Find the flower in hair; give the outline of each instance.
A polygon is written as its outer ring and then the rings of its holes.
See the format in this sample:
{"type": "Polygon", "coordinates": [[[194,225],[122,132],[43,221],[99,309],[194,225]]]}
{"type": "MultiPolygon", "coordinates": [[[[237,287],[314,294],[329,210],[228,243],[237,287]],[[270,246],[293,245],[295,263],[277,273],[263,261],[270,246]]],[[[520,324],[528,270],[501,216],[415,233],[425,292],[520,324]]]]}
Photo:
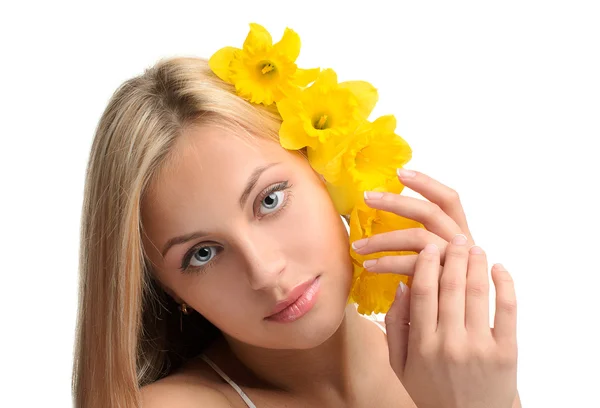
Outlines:
{"type": "Polygon", "coordinates": [[[347,136],[335,144],[333,141],[317,148],[308,150],[308,158],[313,168],[322,175],[329,184],[328,188],[337,210],[342,214],[349,214],[356,203],[363,203],[363,191],[384,191],[401,193],[402,187],[397,177],[396,170],[408,162],[412,156],[412,150],[406,141],[395,133],[396,121],[394,115],[385,115],[372,122],[364,121],[355,129],[351,136],[347,136]]]}
{"type": "MultiPolygon", "coordinates": [[[[242,49],[224,46],[209,59],[210,68],[219,78],[234,85],[238,95],[251,102],[268,106],[275,103],[282,121],[279,132],[281,146],[289,150],[306,149],[308,160],[313,169],[323,177],[327,189],[337,210],[341,215],[350,217],[350,242],[377,234],[410,228],[425,228],[420,223],[391,213],[370,208],[364,203],[363,192],[367,190],[387,192],[399,194],[404,187],[396,177],[396,169],[405,165],[412,158],[412,150],[406,141],[395,133],[396,119],[391,115],[383,116],[371,122],[369,116],[378,100],[378,92],[370,83],[363,81],[338,82],[337,73],[331,69],[298,69],[295,62],[300,52],[300,39],[294,31],[286,29],[281,41],[273,45],[270,34],[259,24],[250,24],[250,30],[242,49]]],[[[397,286],[401,281],[410,284],[409,277],[391,273],[369,272],[363,266],[363,261],[387,255],[408,255],[417,253],[410,251],[394,251],[362,256],[349,249],[354,269],[352,285],[348,300],[357,304],[359,314],[386,313],[393,302],[397,286]]]]}
{"type": "MultiPolygon", "coordinates": [[[[416,255],[414,251],[385,251],[374,254],[362,255],[358,254],[351,249],[350,253],[354,267],[354,275],[349,300],[359,305],[359,312],[364,314],[379,313],[385,313],[390,308],[395,296],[395,289],[400,281],[409,284],[409,277],[391,273],[387,274],[380,272],[375,273],[367,271],[362,265],[364,261],[387,256],[416,255]]],[[[350,217],[350,241],[353,242],[359,239],[372,237],[377,234],[411,228],[424,228],[422,224],[416,221],[387,212],[378,210],[363,205],[359,205],[354,208],[350,217]]]]}
{"type": "Polygon", "coordinates": [[[319,72],[319,68],[306,70],[297,68],[295,63],[300,51],[300,38],[292,29],[286,29],[279,43],[273,44],[271,36],[265,28],[258,24],[252,23],[242,49],[231,47],[225,47],[216,52],[209,60],[209,65],[211,69],[219,78],[234,85],[239,96],[253,103],[269,105],[280,100],[287,95],[295,91],[297,87],[305,86],[314,81],[319,72]]]}
{"type": "Polygon", "coordinates": [[[363,81],[353,81],[338,83],[335,71],[331,69],[325,69],[319,75],[315,81],[310,87],[302,89],[277,103],[277,107],[283,120],[279,134],[282,146],[287,149],[296,150],[306,147],[317,150],[323,143],[334,142],[354,131],[358,125],[368,117],[379,98],[376,89],[368,83],[363,81]]]}

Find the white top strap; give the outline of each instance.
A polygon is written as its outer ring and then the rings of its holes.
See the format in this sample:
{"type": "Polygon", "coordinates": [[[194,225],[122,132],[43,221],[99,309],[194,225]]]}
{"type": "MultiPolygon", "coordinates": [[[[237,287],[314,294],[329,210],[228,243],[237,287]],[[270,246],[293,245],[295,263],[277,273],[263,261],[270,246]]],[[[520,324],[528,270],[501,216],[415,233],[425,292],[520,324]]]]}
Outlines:
{"type": "Polygon", "coordinates": [[[254,404],[250,399],[239,386],[213,362],[209,357],[204,354],[201,354],[200,357],[220,375],[222,379],[226,381],[240,396],[249,408],[257,408],[254,404]]]}
{"type": "MultiPolygon", "coordinates": [[[[204,353],[199,356],[224,380],[237,392],[249,408],[256,408],[255,404],[254,404],[241,388],[226,374],[207,356],[204,353]]],[[[386,334],[386,329],[381,325],[379,320],[374,319],[373,317],[369,317],[361,315],[367,319],[372,321],[386,334]]]]}

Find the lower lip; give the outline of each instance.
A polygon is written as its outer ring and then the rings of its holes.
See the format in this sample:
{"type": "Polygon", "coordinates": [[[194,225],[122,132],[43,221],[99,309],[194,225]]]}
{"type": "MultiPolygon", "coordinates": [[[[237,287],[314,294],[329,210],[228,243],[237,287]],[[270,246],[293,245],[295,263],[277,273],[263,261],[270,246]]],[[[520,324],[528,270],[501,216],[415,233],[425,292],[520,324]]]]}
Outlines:
{"type": "Polygon", "coordinates": [[[292,304],[278,313],[266,318],[266,320],[282,323],[290,323],[300,318],[305,314],[312,309],[316,302],[320,286],[320,276],[315,279],[315,280],[311,286],[292,304]]]}

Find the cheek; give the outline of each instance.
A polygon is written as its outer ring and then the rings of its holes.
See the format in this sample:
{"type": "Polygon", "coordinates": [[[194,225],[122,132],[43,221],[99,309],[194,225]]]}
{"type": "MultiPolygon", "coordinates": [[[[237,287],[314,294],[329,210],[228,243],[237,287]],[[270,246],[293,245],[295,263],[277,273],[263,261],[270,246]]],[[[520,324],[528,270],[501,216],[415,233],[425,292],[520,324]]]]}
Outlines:
{"type": "Polygon", "coordinates": [[[291,205],[292,209],[287,216],[285,230],[279,236],[291,245],[287,248],[295,248],[296,254],[287,254],[294,258],[301,255],[305,262],[312,262],[313,258],[318,261],[329,260],[336,262],[341,262],[340,257],[349,257],[349,240],[347,231],[340,216],[336,211],[325,189],[314,189],[305,198],[299,199],[295,196],[291,205]]]}

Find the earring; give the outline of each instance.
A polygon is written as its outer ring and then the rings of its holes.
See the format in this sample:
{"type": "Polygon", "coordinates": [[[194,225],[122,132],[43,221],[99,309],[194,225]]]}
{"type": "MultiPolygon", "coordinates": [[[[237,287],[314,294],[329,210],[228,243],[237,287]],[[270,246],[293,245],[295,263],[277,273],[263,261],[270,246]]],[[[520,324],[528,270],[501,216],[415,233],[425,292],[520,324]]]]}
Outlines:
{"type": "Polygon", "coordinates": [[[179,307],[181,312],[186,315],[189,315],[191,311],[188,309],[186,304],[184,303],[182,303],[179,307]]]}
{"type": "Polygon", "coordinates": [[[181,313],[180,314],[180,332],[182,332],[183,319],[183,315],[189,315],[191,312],[191,307],[189,310],[185,303],[182,303],[179,307],[181,313]]]}

